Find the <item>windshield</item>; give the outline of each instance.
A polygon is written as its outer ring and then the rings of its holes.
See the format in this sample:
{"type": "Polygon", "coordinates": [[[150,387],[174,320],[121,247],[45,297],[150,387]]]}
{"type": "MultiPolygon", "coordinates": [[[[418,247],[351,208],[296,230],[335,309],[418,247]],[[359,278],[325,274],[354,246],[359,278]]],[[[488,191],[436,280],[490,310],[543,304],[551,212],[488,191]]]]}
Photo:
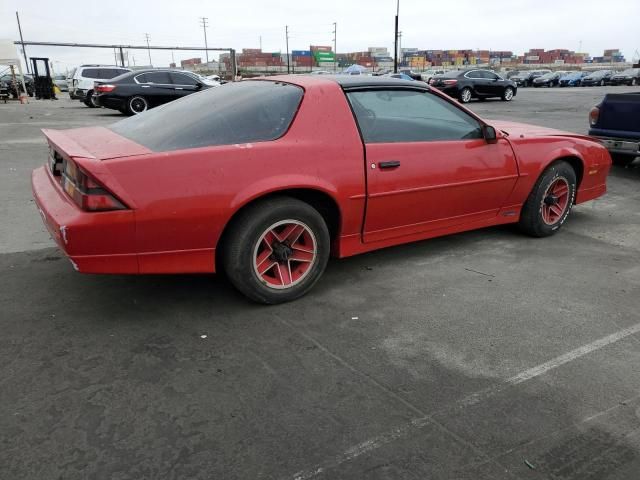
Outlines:
{"type": "Polygon", "coordinates": [[[267,141],[277,139],[286,132],[297,110],[303,95],[303,90],[299,87],[285,83],[269,81],[244,81],[208,89],[108,126],[112,131],[148,148],[155,151],[167,151],[198,147],[267,141]]]}

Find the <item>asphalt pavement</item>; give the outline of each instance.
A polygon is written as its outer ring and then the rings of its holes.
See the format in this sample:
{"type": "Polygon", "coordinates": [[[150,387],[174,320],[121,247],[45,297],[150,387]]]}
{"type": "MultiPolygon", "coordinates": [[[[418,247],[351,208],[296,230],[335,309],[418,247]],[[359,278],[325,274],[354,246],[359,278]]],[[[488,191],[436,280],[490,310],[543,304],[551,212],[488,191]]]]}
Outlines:
{"type": "MultiPolygon", "coordinates": [[[[103,125],[122,118],[119,114],[66,100],[0,105],[0,429],[0,479],[109,479],[431,479],[472,480],[531,479],[575,480],[636,479],[640,468],[640,162],[628,168],[613,168],[606,197],[576,207],[558,235],[535,240],[506,225],[397,247],[329,263],[326,274],[310,294],[293,303],[265,308],[248,302],[221,278],[213,276],[103,276],[78,274],[51,243],[30,197],[29,172],[46,161],[47,149],[39,129],[103,125]]],[[[521,89],[513,102],[473,102],[469,107],[488,119],[508,119],[586,133],[588,111],[608,91],[628,91],[632,88],[521,89]]]]}

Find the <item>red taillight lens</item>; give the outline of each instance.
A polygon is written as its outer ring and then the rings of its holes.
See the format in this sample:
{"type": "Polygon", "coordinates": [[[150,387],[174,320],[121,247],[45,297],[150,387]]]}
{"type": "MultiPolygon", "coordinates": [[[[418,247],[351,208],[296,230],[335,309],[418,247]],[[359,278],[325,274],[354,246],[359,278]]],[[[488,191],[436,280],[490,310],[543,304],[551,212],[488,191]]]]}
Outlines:
{"type": "Polygon", "coordinates": [[[95,87],[95,91],[98,93],[107,93],[112,91],[117,87],[114,85],[96,85],[95,87]]]}
{"type": "Polygon", "coordinates": [[[457,80],[453,79],[449,80],[444,80],[444,84],[447,85],[455,85],[457,84],[457,80]]]}
{"type": "Polygon", "coordinates": [[[590,111],[589,116],[589,120],[590,124],[592,127],[596,125],[598,121],[599,115],[599,108],[597,107],[593,107],[590,111]]]}
{"type": "Polygon", "coordinates": [[[126,209],[127,207],[97,181],[76,165],[73,161],[65,160],[61,184],[65,191],[81,209],[88,211],[105,211],[126,209]]]}

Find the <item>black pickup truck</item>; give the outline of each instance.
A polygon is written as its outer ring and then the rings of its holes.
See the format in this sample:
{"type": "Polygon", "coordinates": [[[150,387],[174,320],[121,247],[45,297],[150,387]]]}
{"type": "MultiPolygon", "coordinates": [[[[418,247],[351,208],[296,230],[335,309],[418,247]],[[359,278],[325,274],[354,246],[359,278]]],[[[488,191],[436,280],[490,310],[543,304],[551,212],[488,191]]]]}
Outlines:
{"type": "Polygon", "coordinates": [[[590,126],[589,135],[600,139],[611,154],[613,162],[620,165],[630,164],[636,157],[640,156],[640,92],[633,93],[607,94],[601,103],[593,108],[590,112],[589,118],[590,126]]]}

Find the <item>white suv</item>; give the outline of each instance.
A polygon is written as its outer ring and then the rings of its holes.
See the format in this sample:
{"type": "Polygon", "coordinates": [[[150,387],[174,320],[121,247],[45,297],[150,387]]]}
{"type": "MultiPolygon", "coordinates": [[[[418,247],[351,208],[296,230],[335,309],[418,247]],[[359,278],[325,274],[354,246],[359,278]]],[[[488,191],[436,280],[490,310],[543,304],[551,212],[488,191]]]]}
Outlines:
{"type": "Polygon", "coordinates": [[[70,98],[79,100],[85,103],[87,106],[92,108],[96,106],[93,102],[92,98],[93,94],[94,82],[99,81],[108,80],[120,75],[131,71],[131,69],[123,67],[103,65],[82,65],[76,68],[72,76],[71,81],[68,85],[70,98]]]}

